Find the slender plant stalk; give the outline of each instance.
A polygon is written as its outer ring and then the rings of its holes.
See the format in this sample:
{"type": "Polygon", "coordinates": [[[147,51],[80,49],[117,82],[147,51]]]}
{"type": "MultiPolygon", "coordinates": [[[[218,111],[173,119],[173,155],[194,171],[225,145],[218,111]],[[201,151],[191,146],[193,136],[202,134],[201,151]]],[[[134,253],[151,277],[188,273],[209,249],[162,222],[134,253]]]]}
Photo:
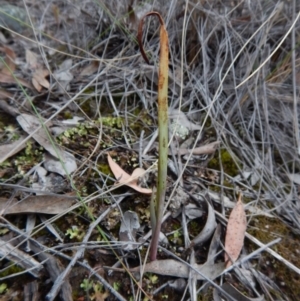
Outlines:
{"type": "Polygon", "coordinates": [[[159,71],[158,94],[158,117],[159,139],[159,148],[158,171],[157,191],[156,200],[156,208],[155,212],[156,216],[156,224],[152,234],[152,238],[150,256],[151,261],[156,260],[159,237],[163,215],[165,195],[166,191],[167,171],[168,149],[168,97],[167,99],[168,91],[168,57],[169,53],[168,44],[168,35],[162,18],[160,14],[156,12],[150,12],[142,18],[139,26],[138,37],[141,52],[147,63],[150,63],[143,49],[142,42],[142,32],[143,20],[146,16],[153,15],[158,17],[161,25],[160,30],[160,54],[159,71]]]}

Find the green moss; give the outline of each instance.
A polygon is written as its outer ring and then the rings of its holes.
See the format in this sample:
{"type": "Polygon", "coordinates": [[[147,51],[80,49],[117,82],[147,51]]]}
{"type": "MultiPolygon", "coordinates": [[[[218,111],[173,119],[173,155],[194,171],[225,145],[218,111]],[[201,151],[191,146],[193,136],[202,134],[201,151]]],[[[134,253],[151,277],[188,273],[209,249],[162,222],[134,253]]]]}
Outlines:
{"type": "Polygon", "coordinates": [[[35,142],[28,141],[26,144],[26,148],[15,156],[13,160],[13,164],[17,169],[20,175],[24,174],[30,169],[34,166],[38,164],[42,161],[43,152],[44,152],[42,147],[38,147],[33,143],[35,142]]]}
{"type": "Polygon", "coordinates": [[[113,117],[110,116],[106,117],[102,117],[97,120],[104,126],[106,126],[112,128],[122,128],[122,126],[123,118],[119,117],[113,117]]]}
{"type": "Polygon", "coordinates": [[[97,167],[97,169],[101,172],[106,175],[110,175],[113,176],[113,175],[110,168],[108,164],[102,163],[103,164],[98,164],[97,167]]]}
{"type": "MultiPolygon", "coordinates": [[[[272,249],[296,266],[300,267],[300,258],[298,252],[300,248],[300,240],[299,236],[293,234],[288,226],[277,218],[269,218],[261,216],[253,218],[248,228],[247,232],[262,242],[267,243],[279,237],[282,239],[279,243],[273,246],[272,249]]],[[[265,273],[274,275],[272,280],[274,280],[284,293],[292,300],[298,300],[300,297],[300,280],[297,274],[290,269],[284,264],[280,262],[268,253],[264,252],[261,256],[259,263],[258,269],[265,273]]],[[[246,240],[245,243],[249,245],[250,249],[256,250],[257,246],[254,246],[246,240]]]]}
{"type": "Polygon", "coordinates": [[[79,124],[75,127],[69,129],[64,132],[63,135],[64,136],[68,138],[71,138],[75,136],[75,135],[84,136],[88,135],[91,129],[95,128],[95,126],[93,124],[89,123],[81,123],[83,124],[79,124]]]}
{"type": "Polygon", "coordinates": [[[63,115],[64,119],[72,119],[73,118],[73,114],[69,111],[64,111],[63,115]]]}
{"type": "Polygon", "coordinates": [[[15,264],[11,262],[10,263],[7,267],[8,268],[1,269],[2,271],[0,273],[0,278],[3,277],[4,277],[18,273],[23,271],[23,269],[15,264]]]}
{"type": "Polygon", "coordinates": [[[9,124],[5,126],[3,122],[0,122],[0,133],[1,135],[0,142],[5,144],[9,142],[12,142],[18,140],[20,136],[19,129],[17,126],[10,124],[9,124]]]}
{"type": "Polygon", "coordinates": [[[208,168],[214,169],[216,170],[220,170],[221,164],[225,173],[231,176],[235,176],[238,174],[239,170],[238,166],[236,162],[238,162],[237,158],[233,155],[232,155],[225,149],[221,149],[220,151],[220,155],[221,163],[219,159],[219,155],[216,151],[216,153],[213,159],[212,158],[208,164],[208,168]]]}

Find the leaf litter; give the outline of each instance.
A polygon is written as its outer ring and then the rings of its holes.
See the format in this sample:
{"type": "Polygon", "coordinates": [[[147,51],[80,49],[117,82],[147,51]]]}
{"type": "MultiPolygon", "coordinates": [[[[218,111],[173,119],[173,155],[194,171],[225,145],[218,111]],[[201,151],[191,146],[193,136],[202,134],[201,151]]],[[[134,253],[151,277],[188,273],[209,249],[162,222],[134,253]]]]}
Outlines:
{"type": "Polygon", "coordinates": [[[21,114],[16,118],[20,125],[23,129],[25,131],[43,147],[49,152],[51,156],[47,156],[44,164],[47,170],[51,171],[56,172],[62,175],[70,174],[77,169],[77,164],[75,158],[72,154],[62,150],[59,146],[54,144],[54,140],[51,141],[51,135],[46,125],[45,124],[41,125],[41,121],[36,117],[32,115],[26,114],[21,114]]]}
{"type": "Polygon", "coordinates": [[[30,196],[20,201],[15,200],[17,199],[8,200],[4,198],[0,198],[0,210],[2,215],[17,214],[35,213],[52,214],[59,214],[65,212],[69,208],[75,203],[74,197],[66,196],[60,195],[62,196],[41,195],[36,196],[30,196]]]}
{"type": "Polygon", "coordinates": [[[117,181],[116,185],[117,184],[124,185],[128,186],[137,191],[141,193],[147,194],[151,194],[153,190],[145,188],[144,188],[138,185],[138,178],[144,175],[146,173],[141,168],[135,169],[137,170],[133,171],[132,175],[130,175],[123,170],[111,157],[108,153],[107,157],[109,165],[117,181]]]}
{"type": "Polygon", "coordinates": [[[123,242],[134,242],[131,244],[129,243],[124,245],[122,248],[125,250],[132,250],[138,248],[138,244],[134,243],[136,242],[136,238],[137,232],[140,228],[139,218],[136,212],[128,211],[126,211],[123,215],[121,224],[119,232],[119,240],[123,242]]]}
{"type": "MultiPolygon", "coordinates": [[[[148,263],[143,267],[143,271],[146,272],[158,274],[166,276],[170,276],[182,278],[188,278],[190,269],[189,266],[184,263],[171,259],[167,259],[165,260],[159,260],[148,263]]],[[[192,268],[195,272],[195,277],[199,280],[204,280],[207,278],[213,280],[222,274],[225,268],[224,263],[210,264],[205,263],[201,265],[196,264],[192,265],[192,268]]],[[[142,267],[138,266],[138,267],[129,269],[131,272],[135,272],[139,273],[142,267]]],[[[116,271],[125,271],[122,269],[113,269],[116,271]]]]}
{"type": "Polygon", "coordinates": [[[232,210],[229,217],[228,222],[225,239],[225,256],[226,268],[230,267],[238,258],[242,249],[244,245],[244,241],[247,225],[247,221],[245,212],[244,207],[242,201],[242,197],[240,193],[236,206],[232,210]]]}
{"type": "Polygon", "coordinates": [[[40,93],[43,87],[47,89],[49,89],[50,85],[49,81],[45,78],[49,76],[49,72],[46,68],[45,70],[38,61],[38,58],[36,54],[28,49],[26,49],[26,62],[28,66],[28,67],[32,72],[32,83],[35,88],[40,93]]]}
{"type": "MultiPolygon", "coordinates": [[[[11,117],[1,115],[0,137],[5,137],[7,122],[24,113],[33,115],[28,96],[41,116],[36,125],[50,118],[55,126],[72,120],[74,116],[93,119],[120,116],[123,126],[122,131],[109,124],[99,130],[100,135],[81,129],[75,136],[75,142],[63,137],[63,147],[54,146],[65,156],[65,149],[74,155],[82,164],[78,171],[74,166],[65,172],[60,164],[47,164],[52,150],[44,146],[43,156],[47,161],[32,163],[43,165],[47,172],[37,180],[28,172],[33,166],[23,154],[34,155],[36,143],[22,143],[25,150],[15,149],[23,140],[17,132],[8,143],[1,140],[0,153],[4,163],[0,168],[1,181],[14,186],[1,186],[1,194],[6,200],[13,199],[23,202],[28,197],[38,197],[41,191],[51,193],[51,175],[71,185],[57,185],[63,198],[66,190],[81,192],[94,217],[100,216],[115,205],[116,192],[106,193],[109,174],[105,153],[114,152],[124,169],[149,168],[157,158],[156,149],[149,147],[144,150],[142,144],[150,140],[156,127],[157,41],[155,21],[148,24],[144,39],[147,49],[151,49],[153,66],[142,65],[131,38],[143,13],[153,9],[161,11],[166,21],[171,47],[168,99],[178,122],[172,126],[178,140],[185,138],[198,144],[193,150],[185,139],[169,153],[168,188],[167,202],[179,188],[195,196],[210,194],[210,207],[190,199],[178,203],[178,215],[170,216],[170,205],[165,208],[165,221],[161,231],[168,237],[170,250],[186,262],[192,262],[184,247],[181,227],[184,220],[184,206],[190,211],[187,220],[190,229],[198,227],[194,237],[204,229],[211,211],[215,211],[216,230],[212,226],[208,241],[200,240],[194,247],[196,263],[224,264],[224,221],[220,218],[236,205],[232,192],[241,188],[245,197],[245,209],[253,226],[259,220],[263,228],[255,234],[265,243],[270,239],[269,232],[282,237],[295,247],[283,252],[283,243],[276,245],[282,256],[293,262],[292,271],[299,262],[295,258],[299,228],[299,153],[297,89],[299,54],[292,32],[299,32],[299,2],[293,8],[275,1],[259,3],[253,1],[248,5],[214,1],[210,3],[204,1],[200,8],[191,2],[183,6],[176,1],[171,6],[156,2],[152,4],[105,1],[105,8],[89,1],[80,4],[58,4],[47,10],[41,5],[29,5],[29,9],[4,4],[0,9],[0,21],[4,59],[14,73],[4,69],[0,74],[1,94],[5,101],[0,110],[11,117]],[[272,216],[286,232],[266,231],[263,222],[272,216]],[[28,23],[28,11],[36,31],[41,36],[33,36],[28,23]],[[214,178],[204,177],[209,168],[219,175],[214,178]],[[47,66],[55,75],[48,73],[41,63],[41,57],[47,61],[47,66]],[[37,59],[24,57],[29,49],[37,59]],[[228,34],[233,27],[240,37],[228,34]],[[274,52],[278,44],[271,41],[285,42],[274,52]],[[226,156],[234,153],[236,162],[226,156]],[[197,212],[196,223],[192,211],[194,207],[197,212]],[[50,86],[50,77],[58,82],[50,86]],[[10,15],[15,16],[25,24],[14,20],[10,15]],[[17,167],[26,171],[20,176],[17,167]],[[34,145],[31,153],[28,144],[34,145]],[[33,69],[38,70],[34,79],[33,69]],[[24,37],[16,34],[24,31],[24,37]],[[199,27],[205,21],[205,28],[199,27]],[[231,152],[222,153],[225,148],[231,152]]],[[[67,271],[61,266],[70,261],[75,270],[71,277],[81,283],[88,271],[95,288],[101,281],[110,294],[119,294],[109,283],[123,282],[119,292],[128,299],[133,296],[137,300],[140,288],[146,291],[145,299],[162,283],[149,283],[147,274],[142,278],[143,285],[132,288],[126,282],[131,276],[115,273],[111,276],[102,271],[103,264],[113,264],[110,258],[140,267],[144,264],[146,242],[128,253],[117,240],[120,222],[116,221],[114,227],[105,228],[105,216],[99,224],[104,229],[115,249],[123,252],[121,260],[111,253],[107,243],[103,246],[98,233],[82,244],[84,251],[74,262],[59,245],[62,241],[72,248],[82,247],[49,229],[47,238],[35,236],[35,226],[29,238],[23,228],[26,215],[21,213],[6,214],[8,235],[22,237],[27,241],[45,244],[40,248],[30,248],[41,262],[47,259],[38,256],[53,254],[44,266],[54,282],[67,271]],[[99,275],[92,269],[95,261],[100,270],[99,275]],[[90,247],[95,240],[100,245],[90,247]]],[[[228,294],[239,300],[263,299],[262,294],[275,298],[297,300],[299,295],[294,274],[278,283],[277,276],[289,266],[287,261],[278,268],[267,265],[269,274],[255,271],[265,265],[268,259],[260,252],[260,260],[253,258],[241,267],[236,267],[225,275],[222,298],[228,298],[228,294]],[[238,280],[233,284],[242,292],[248,291],[249,298],[228,288],[232,272],[238,280]]],[[[140,188],[151,190],[157,184],[154,171],[145,182],[149,188],[141,187],[136,178],[141,178],[145,171],[139,169],[130,175],[121,170],[114,176],[121,186],[124,176],[137,190],[122,188],[125,192],[121,207],[122,213],[131,210],[137,214],[141,224],[141,231],[149,231],[148,195],[141,193],[140,188]]],[[[65,233],[65,228],[76,223],[83,229],[93,222],[84,211],[76,210],[74,215],[64,215],[61,222],[56,215],[42,222],[59,228],[65,233]]],[[[162,289],[157,295],[186,300],[195,295],[212,299],[209,289],[201,288],[204,282],[199,279],[187,288],[188,294],[178,290],[174,295],[168,287],[162,289]]],[[[69,286],[61,296],[62,300],[72,300],[70,286],[66,276],[64,282],[69,286]]],[[[21,261],[28,243],[12,247],[22,251],[13,261],[21,261]]],[[[15,291],[22,300],[23,288],[17,288],[19,276],[15,276],[15,291]]],[[[158,255],[164,259],[169,256],[162,248],[158,255]]],[[[33,203],[31,210],[40,215],[38,206],[33,203]]],[[[86,297],[88,293],[80,290],[78,299],[86,297]]],[[[44,297],[46,293],[40,286],[38,290],[44,297]]],[[[59,161],[53,153],[50,160],[59,161]]],[[[13,284],[7,278],[8,288],[13,284]]],[[[97,294],[91,291],[90,298],[97,294]]],[[[124,241],[129,245],[135,241],[124,241]]],[[[247,231],[253,233],[250,225],[247,231]]],[[[276,257],[274,250],[271,256],[276,257]]]]}

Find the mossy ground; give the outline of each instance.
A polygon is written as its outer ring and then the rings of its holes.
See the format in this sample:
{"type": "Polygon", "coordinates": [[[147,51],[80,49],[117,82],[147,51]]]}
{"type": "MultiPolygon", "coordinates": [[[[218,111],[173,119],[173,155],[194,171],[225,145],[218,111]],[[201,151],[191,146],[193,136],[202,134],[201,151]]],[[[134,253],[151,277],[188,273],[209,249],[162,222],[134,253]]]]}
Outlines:
{"type": "MultiPolygon", "coordinates": [[[[290,227],[285,223],[275,218],[262,217],[254,217],[251,221],[248,227],[247,232],[259,240],[264,243],[268,243],[277,238],[281,238],[281,241],[271,248],[298,268],[300,265],[300,240],[299,235],[293,233],[292,227],[290,227]]],[[[300,297],[300,276],[289,268],[284,264],[266,252],[263,252],[257,262],[257,268],[275,282],[286,296],[292,300],[298,300],[300,297]]],[[[246,246],[249,246],[250,250],[254,250],[256,248],[253,244],[246,240],[246,246]]]]}

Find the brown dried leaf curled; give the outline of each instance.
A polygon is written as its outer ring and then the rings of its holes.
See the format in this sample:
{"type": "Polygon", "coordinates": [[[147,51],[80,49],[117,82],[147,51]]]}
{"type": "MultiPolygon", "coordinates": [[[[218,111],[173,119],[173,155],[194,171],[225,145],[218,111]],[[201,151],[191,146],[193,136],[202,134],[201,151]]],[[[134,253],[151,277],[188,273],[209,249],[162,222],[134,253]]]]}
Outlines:
{"type": "MultiPolygon", "coordinates": [[[[137,191],[141,193],[147,194],[151,194],[152,192],[152,190],[147,188],[145,188],[138,186],[137,181],[137,179],[133,179],[133,175],[137,173],[137,172],[134,171],[131,177],[128,173],[127,173],[113,160],[109,154],[108,155],[108,162],[111,169],[115,177],[118,181],[119,184],[122,184],[128,186],[137,191]]],[[[140,170],[138,170],[138,173],[140,173],[140,170]]]]}
{"type": "Polygon", "coordinates": [[[237,203],[233,209],[229,217],[226,234],[225,243],[225,256],[226,268],[230,267],[238,258],[244,243],[244,239],[246,230],[247,222],[246,216],[243,204],[241,200],[241,193],[237,203]]]}

